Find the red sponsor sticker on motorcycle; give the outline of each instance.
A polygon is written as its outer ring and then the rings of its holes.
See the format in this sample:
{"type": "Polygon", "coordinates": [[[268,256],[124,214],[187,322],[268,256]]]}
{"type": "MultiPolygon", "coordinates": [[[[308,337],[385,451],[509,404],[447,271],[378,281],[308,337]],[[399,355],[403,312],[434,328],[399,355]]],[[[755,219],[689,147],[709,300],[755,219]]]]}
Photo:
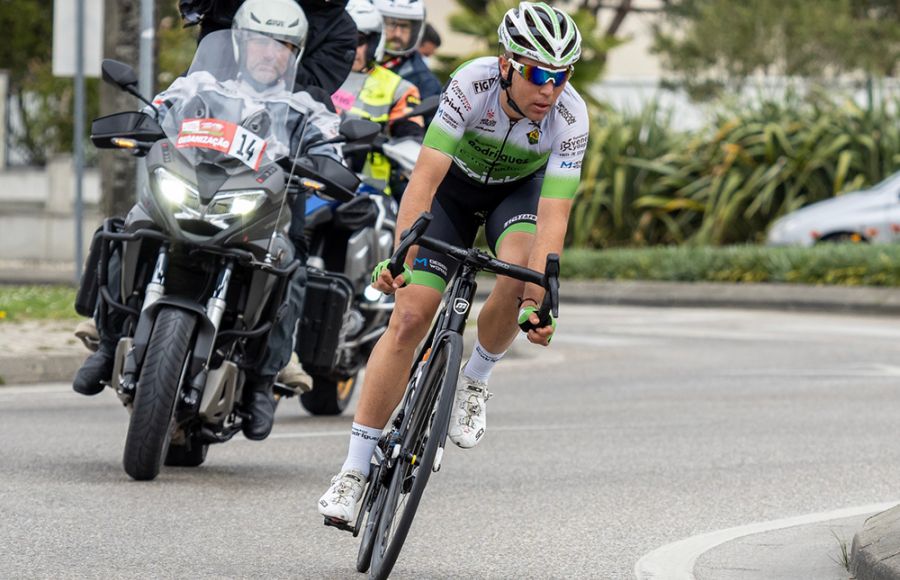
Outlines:
{"type": "Polygon", "coordinates": [[[185,119],[182,124],[175,144],[177,148],[202,148],[218,151],[239,160],[252,169],[258,170],[266,147],[265,140],[241,127],[231,122],[214,119],[185,119]]]}

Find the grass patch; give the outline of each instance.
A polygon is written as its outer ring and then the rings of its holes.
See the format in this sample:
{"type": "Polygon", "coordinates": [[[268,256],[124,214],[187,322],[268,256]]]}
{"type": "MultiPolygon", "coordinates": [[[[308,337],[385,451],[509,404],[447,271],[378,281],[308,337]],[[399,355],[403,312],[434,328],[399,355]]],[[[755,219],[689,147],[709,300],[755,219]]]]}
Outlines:
{"type": "Polygon", "coordinates": [[[562,274],[564,278],[577,279],[628,280],[750,283],[759,282],[828,285],[900,287],[900,245],[825,244],[809,248],[788,247],[780,248],[761,246],[699,247],[681,246],[638,249],[583,250],[567,249],[562,260],[562,274]]]}
{"type": "Polygon", "coordinates": [[[63,320],[80,318],[74,309],[75,288],[68,286],[34,285],[30,286],[0,286],[0,323],[28,320],[63,320]]]}

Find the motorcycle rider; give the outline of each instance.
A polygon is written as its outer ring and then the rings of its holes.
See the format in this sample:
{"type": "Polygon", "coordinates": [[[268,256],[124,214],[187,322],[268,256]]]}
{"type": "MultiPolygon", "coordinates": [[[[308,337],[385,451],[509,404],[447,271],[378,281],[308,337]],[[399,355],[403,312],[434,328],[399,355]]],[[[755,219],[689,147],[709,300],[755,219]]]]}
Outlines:
{"type": "MultiPolygon", "coordinates": [[[[351,68],[355,51],[356,31],[351,19],[344,9],[347,0],[296,0],[306,15],[309,27],[305,48],[305,57],[301,62],[295,80],[297,90],[306,90],[318,99],[328,102],[323,96],[332,94],[343,82],[351,68]],[[309,87],[321,87],[321,92],[309,91],[309,87]]],[[[244,0],[179,0],[179,7],[186,26],[200,24],[200,40],[213,31],[230,28],[235,15],[244,0]]]]}
{"type": "MultiPolygon", "coordinates": [[[[236,79],[220,83],[212,74],[202,71],[178,78],[168,89],[154,98],[153,102],[159,111],[160,122],[173,107],[188,107],[203,102],[194,99],[205,88],[213,88],[217,85],[227,88],[240,88],[239,94],[256,93],[262,96],[285,93],[285,78],[292,78],[303,51],[308,26],[302,10],[293,0],[247,0],[236,13],[231,33],[234,55],[238,70],[236,79]]],[[[269,336],[265,354],[257,368],[247,374],[244,404],[251,417],[243,423],[244,434],[250,439],[259,440],[266,438],[271,431],[276,404],[272,389],[276,373],[286,365],[291,355],[295,328],[301,312],[306,280],[305,268],[299,268],[290,282],[284,311],[269,336]]],[[[111,380],[115,351],[124,323],[124,316],[111,311],[108,327],[101,330],[99,350],[87,359],[76,375],[73,384],[74,391],[87,395],[96,395],[104,389],[101,381],[111,380]]],[[[302,134],[303,143],[276,144],[285,147],[285,153],[296,151],[311,141],[315,142],[337,136],[339,117],[304,91],[291,94],[289,125],[294,126],[308,118],[307,128],[302,134]]],[[[341,161],[340,152],[333,144],[310,147],[309,154],[326,155],[341,161]]],[[[254,132],[265,132],[265,111],[244,121],[253,124],[254,132]]],[[[112,287],[119,276],[120,264],[116,262],[110,265],[112,287]]],[[[299,196],[291,210],[304,213],[305,197],[299,196]]],[[[297,255],[298,260],[305,261],[306,255],[297,255]]]]}
{"type": "MultiPolygon", "coordinates": [[[[367,0],[348,0],[347,11],[353,19],[358,30],[357,48],[352,70],[346,81],[331,97],[336,109],[342,116],[366,119],[386,125],[388,137],[409,137],[424,137],[423,121],[421,117],[403,119],[420,101],[418,88],[395,73],[377,64],[384,54],[384,38],[382,32],[382,17],[376,8],[367,0]]],[[[366,175],[368,184],[386,193],[390,193],[391,166],[389,160],[381,153],[371,152],[366,155],[348,156],[352,168],[366,175]]]]}
{"type": "Polygon", "coordinates": [[[375,5],[383,17],[386,58],[380,63],[385,67],[395,72],[418,88],[422,99],[441,94],[441,84],[417,51],[423,35],[425,26],[425,8],[423,0],[375,0],[375,5]]]}
{"type": "MultiPolygon", "coordinates": [[[[541,271],[549,253],[561,253],[572,202],[579,185],[581,165],[588,138],[588,121],[585,103],[567,81],[580,54],[581,36],[571,16],[544,3],[523,2],[506,13],[498,29],[503,55],[473,59],[455,71],[441,98],[441,106],[430,126],[399,212],[396,232],[405,231],[424,210],[435,215],[425,235],[459,246],[471,246],[483,222],[489,244],[499,259],[541,271]]],[[[447,285],[459,264],[451,258],[419,247],[408,259],[403,274],[393,278],[385,260],[376,267],[372,278],[375,289],[397,295],[389,327],[370,355],[365,383],[355,416],[345,463],[317,504],[320,514],[342,522],[352,520],[369,474],[372,453],[393,410],[401,400],[417,345],[427,332],[447,285]]],[[[500,275],[478,318],[478,338],[472,355],[460,374],[447,436],[459,447],[472,448],[484,436],[488,378],[525,321],[541,326],[536,313],[545,289],[500,275]]],[[[555,320],[526,333],[530,342],[547,346],[556,326],[555,320]]]]}

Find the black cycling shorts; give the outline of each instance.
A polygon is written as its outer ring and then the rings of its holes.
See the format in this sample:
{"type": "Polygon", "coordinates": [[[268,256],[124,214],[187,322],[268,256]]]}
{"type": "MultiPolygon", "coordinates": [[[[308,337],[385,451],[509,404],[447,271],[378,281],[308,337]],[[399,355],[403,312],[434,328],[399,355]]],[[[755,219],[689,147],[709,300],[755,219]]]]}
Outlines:
{"type": "MultiPolygon", "coordinates": [[[[438,188],[430,210],[434,217],[424,235],[461,247],[472,247],[479,228],[484,223],[487,241],[495,256],[505,235],[511,232],[536,233],[536,214],[543,178],[543,171],[516,182],[488,185],[477,183],[452,166],[449,172],[438,188]]],[[[413,274],[411,283],[431,287],[443,292],[459,266],[458,261],[445,255],[420,247],[413,265],[413,274]]]]}

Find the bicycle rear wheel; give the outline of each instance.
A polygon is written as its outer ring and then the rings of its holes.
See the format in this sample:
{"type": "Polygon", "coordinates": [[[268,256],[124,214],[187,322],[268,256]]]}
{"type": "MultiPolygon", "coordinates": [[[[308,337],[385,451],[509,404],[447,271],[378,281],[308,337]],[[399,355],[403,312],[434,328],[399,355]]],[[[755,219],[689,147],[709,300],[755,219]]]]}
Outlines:
{"type": "Polygon", "coordinates": [[[381,490],[384,502],[378,519],[371,563],[370,578],[382,580],[388,577],[403,546],[434,464],[438,448],[442,446],[446,436],[462,358],[462,338],[457,334],[449,333],[439,338],[431,353],[425,374],[420,385],[421,390],[405,422],[399,456],[396,460],[388,487],[381,490]]]}

